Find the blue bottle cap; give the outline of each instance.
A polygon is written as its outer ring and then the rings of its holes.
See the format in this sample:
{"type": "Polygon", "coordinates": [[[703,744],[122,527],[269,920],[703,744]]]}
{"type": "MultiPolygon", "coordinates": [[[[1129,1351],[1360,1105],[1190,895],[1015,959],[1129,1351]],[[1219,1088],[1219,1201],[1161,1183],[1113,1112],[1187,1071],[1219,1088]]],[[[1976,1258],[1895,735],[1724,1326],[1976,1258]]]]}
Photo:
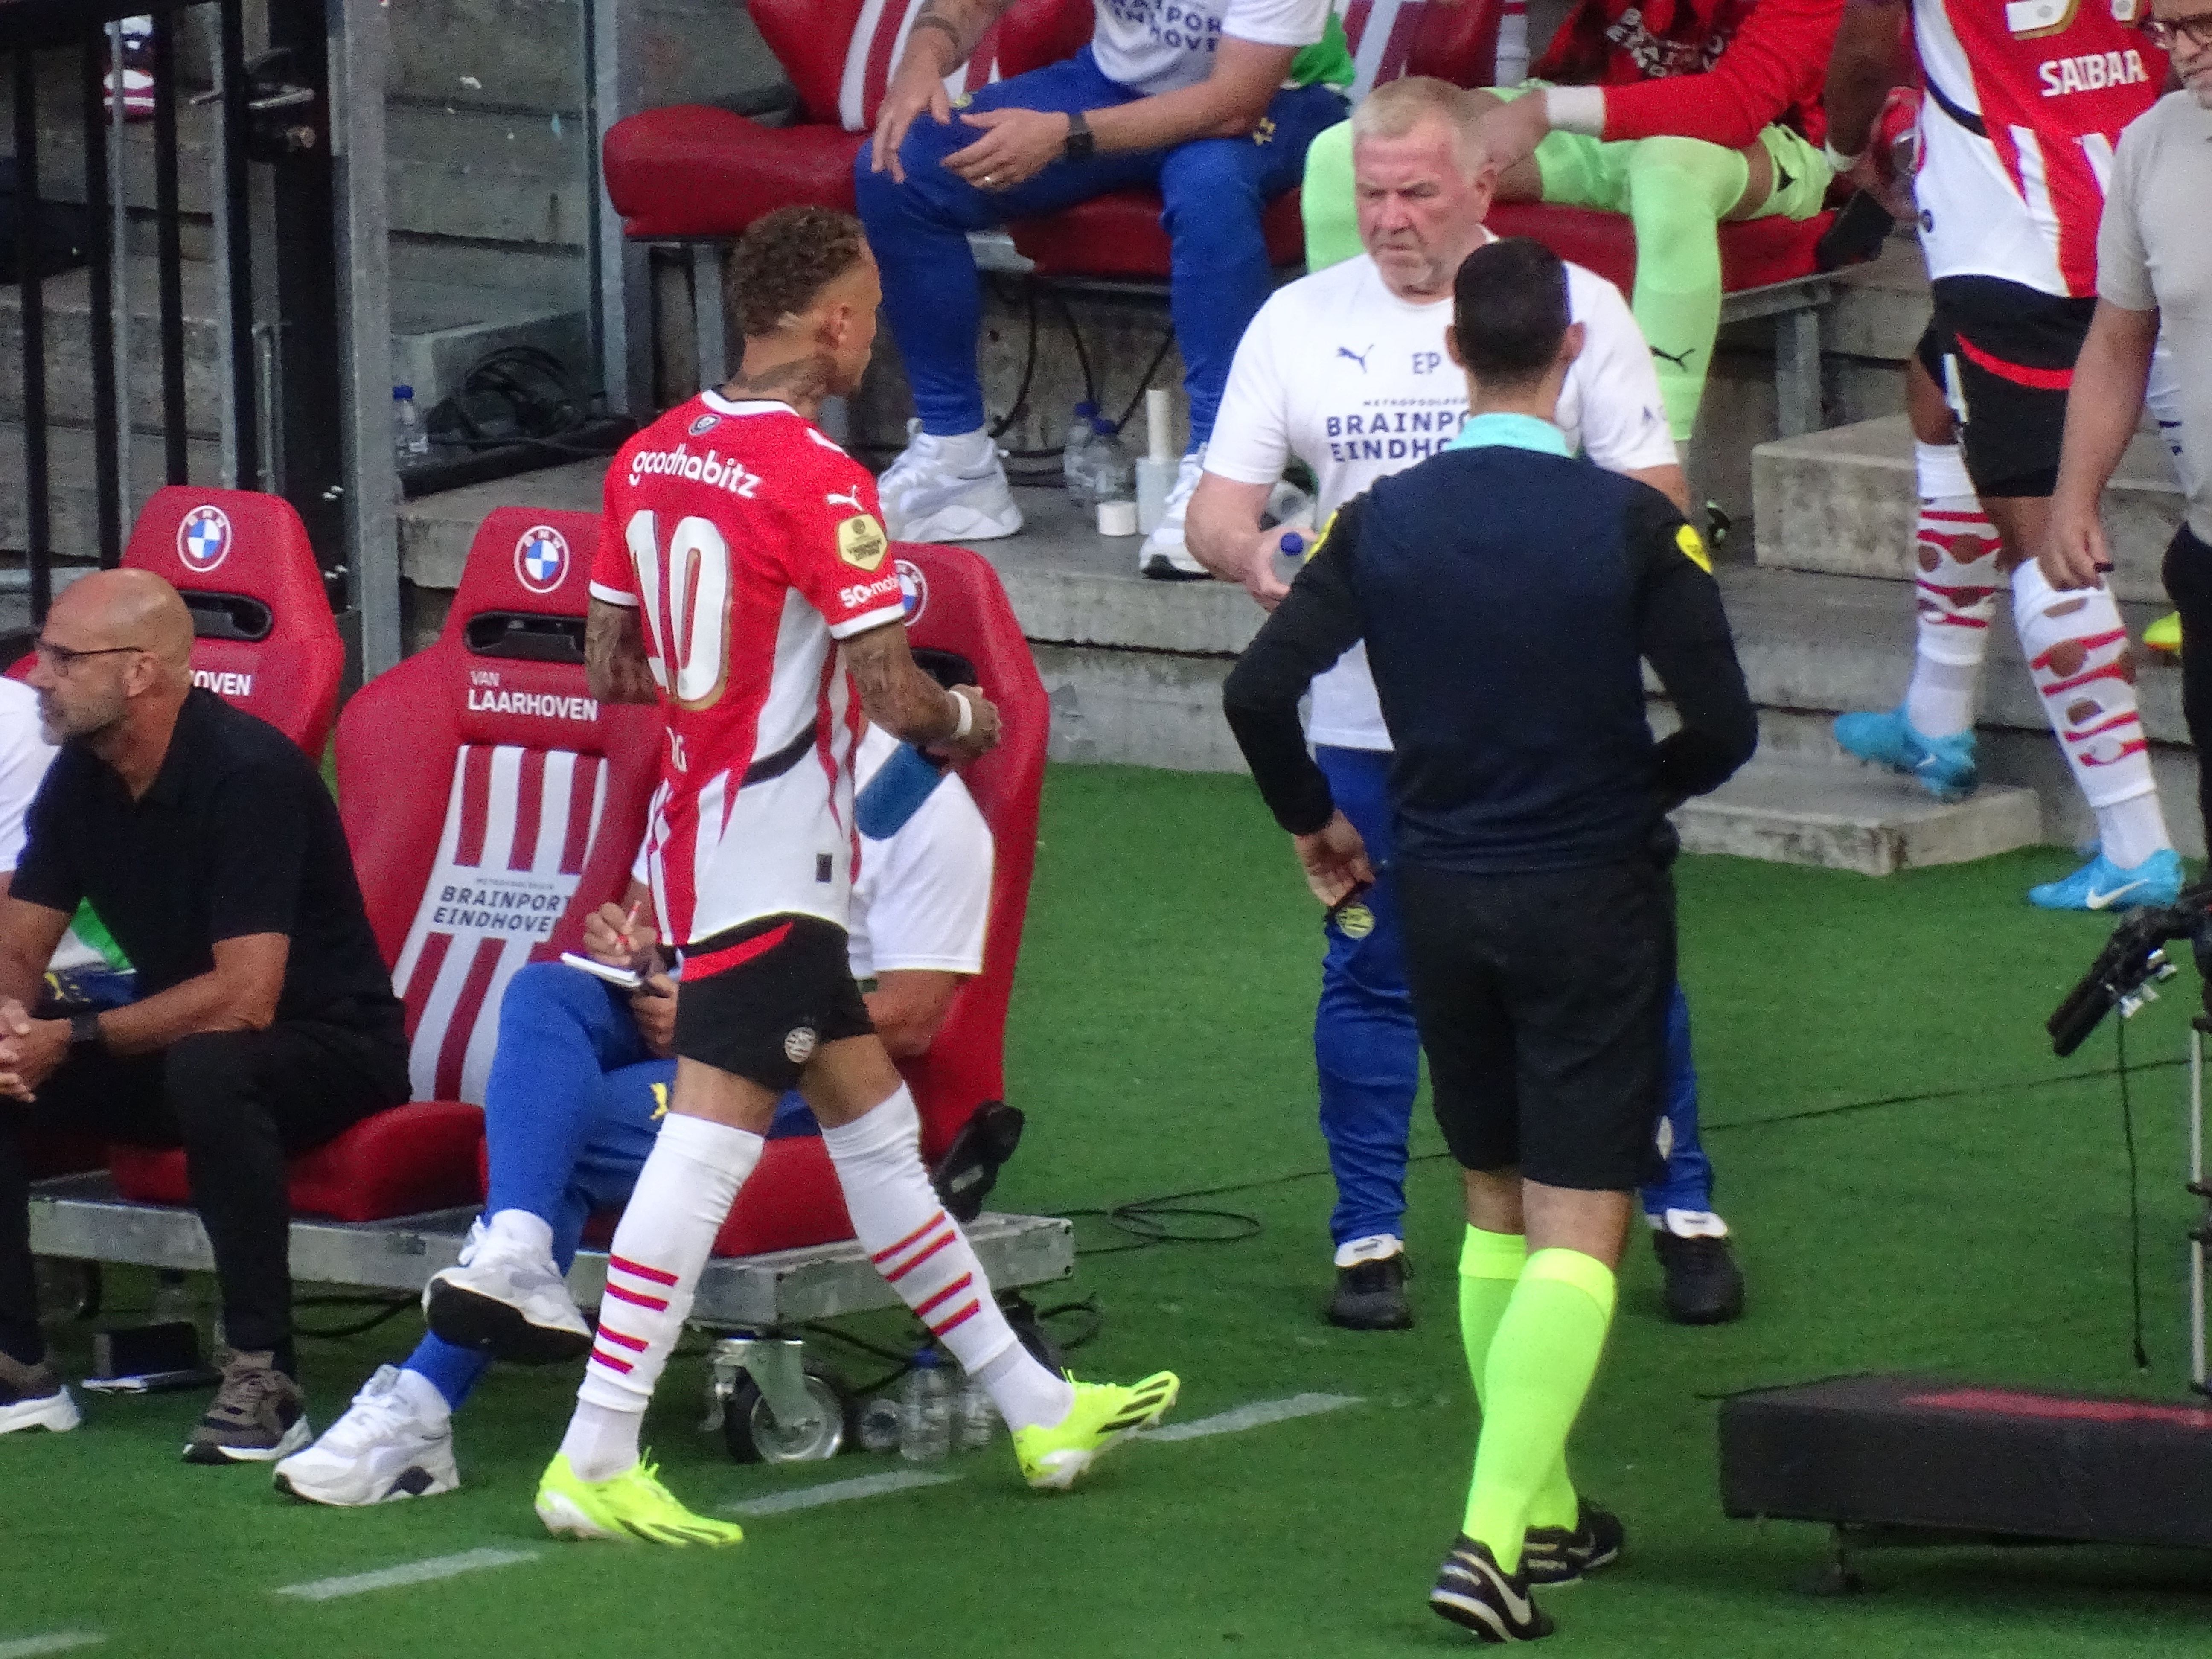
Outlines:
{"type": "Polygon", "coordinates": [[[413,387],[409,385],[398,385],[394,387],[393,395],[395,400],[411,400],[415,395],[413,387]]]}
{"type": "Polygon", "coordinates": [[[1096,405],[1089,401],[1079,402],[1075,408],[1075,416],[1079,420],[1090,421],[1096,418],[1098,412],[1096,405]]]}
{"type": "Polygon", "coordinates": [[[915,1351],[911,1363],[916,1369],[936,1370],[941,1363],[941,1358],[934,1346],[924,1346],[915,1351]]]}
{"type": "Polygon", "coordinates": [[[1295,531],[1284,532],[1278,544],[1281,552],[1294,556],[1301,555],[1304,552],[1306,544],[1302,534],[1295,531]]]}

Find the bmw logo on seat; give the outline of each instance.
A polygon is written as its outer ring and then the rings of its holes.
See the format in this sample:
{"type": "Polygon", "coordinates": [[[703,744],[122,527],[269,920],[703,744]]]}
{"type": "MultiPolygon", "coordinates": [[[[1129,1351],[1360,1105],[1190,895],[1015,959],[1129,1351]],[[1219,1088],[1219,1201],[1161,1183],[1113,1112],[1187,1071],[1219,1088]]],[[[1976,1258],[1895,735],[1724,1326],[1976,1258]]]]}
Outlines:
{"type": "Polygon", "coordinates": [[[177,536],[177,550],[181,562],[190,570],[203,574],[221,566],[231,548],[233,538],[232,525],[222,510],[214,505],[203,505],[190,511],[180,523],[177,536]]]}
{"type": "Polygon", "coordinates": [[[903,623],[911,624],[919,619],[925,609],[928,599],[928,584],[926,575],[915,563],[907,558],[900,558],[895,562],[901,592],[903,623]]]}
{"type": "Polygon", "coordinates": [[[525,587],[534,593],[550,593],[560,586],[569,568],[570,549],[562,533],[550,526],[541,526],[527,530],[518,541],[515,556],[516,574],[525,587]]]}

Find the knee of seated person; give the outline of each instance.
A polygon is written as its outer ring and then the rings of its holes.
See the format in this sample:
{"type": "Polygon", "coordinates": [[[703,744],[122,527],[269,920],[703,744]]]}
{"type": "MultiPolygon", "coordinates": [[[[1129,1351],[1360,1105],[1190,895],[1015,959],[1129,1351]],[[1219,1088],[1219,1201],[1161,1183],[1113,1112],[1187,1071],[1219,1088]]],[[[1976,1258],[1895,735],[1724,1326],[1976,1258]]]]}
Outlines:
{"type": "Polygon", "coordinates": [[[1164,218],[1171,232],[1181,227],[1231,235],[1243,234],[1245,221],[1250,221],[1250,234],[1257,235],[1258,190],[1243,157],[1243,141],[1224,138],[1203,138],[1188,142],[1171,151],[1162,164],[1158,182],[1165,208],[1164,218]]]}
{"type": "Polygon", "coordinates": [[[252,1031],[222,1031],[198,1034],[179,1040],[162,1053],[164,1098],[188,1139],[198,1128],[216,1126],[236,1116],[232,1103],[257,1061],[261,1033],[252,1031]]]}
{"type": "Polygon", "coordinates": [[[1679,205],[1692,216],[1711,218],[1702,189],[1734,153],[1705,141],[1674,136],[1658,136],[1638,141],[1627,162],[1626,174],[1632,203],[1646,210],[1679,205]]]}
{"type": "Polygon", "coordinates": [[[580,1019],[594,1019],[604,1012],[608,994],[600,980],[557,962],[527,963],[511,978],[502,998],[500,1014],[502,1034],[512,1022],[518,1028],[544,1020],[550,1015],[565,1015],[580,1019]]]}

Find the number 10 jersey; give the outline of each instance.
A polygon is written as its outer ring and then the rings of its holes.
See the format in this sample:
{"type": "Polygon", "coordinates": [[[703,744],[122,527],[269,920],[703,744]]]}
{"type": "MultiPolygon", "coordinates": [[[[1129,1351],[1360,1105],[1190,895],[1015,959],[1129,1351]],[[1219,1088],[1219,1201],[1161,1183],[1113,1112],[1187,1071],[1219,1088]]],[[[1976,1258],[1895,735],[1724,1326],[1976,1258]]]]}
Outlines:
{"type": "Polygon", "coordinates": [[[594,599],[641,611],[645,646],[667,726],[661,775],[645,848],[657,909],[671,941],[693,946],[761,916],[801,913],[844,927],[860,846],[852,815],[852,759],[865,718],[837,641],[902,618],[901,592],[870,473],[785,403],[732,402],[709,392],[669,412],[623,446],[606,477],[605,520],[590,584],[594,599]]]}

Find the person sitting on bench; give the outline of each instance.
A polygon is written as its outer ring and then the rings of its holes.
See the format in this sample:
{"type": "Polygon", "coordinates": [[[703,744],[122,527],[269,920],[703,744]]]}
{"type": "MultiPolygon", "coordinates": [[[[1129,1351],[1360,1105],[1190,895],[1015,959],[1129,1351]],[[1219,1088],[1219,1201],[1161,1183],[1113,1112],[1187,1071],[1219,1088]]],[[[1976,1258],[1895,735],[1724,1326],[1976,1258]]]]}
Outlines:
{"type": "MultiPolygon", "coordinates": [[[[675,1069],[672,1048],[678,987],[660,970],[654,920],[641,861],[624,906],[604,905],[587,924],[586,951],[612,966],[647,960],[653,971],[640,991],[630,994],[557,962],[526,965],[507,988],[485,1102],[490,1190],[458,1266],[433,1277],[424,1297],[430,1330],[401,1368],[380,1367],[322,1440],[276,1467],[277,1488],[307,1502],[352,1507],[452,1491],[459,1483],[450,1420],[493,1358],[539,1362],[582,1358],[592,1337],[563,1281],[588,1214],[626,1202],[665,1113],[675,1069]]],[[[994,861],[991,832],[963,782],[948,775],[893,836],[864,842],[848,952],[878,1032],[895,1061],[927,1051],[965,979],[981,971],[994,861]]],[[[897,747],[885,732],[869,727],[856,767],[863,787],[897,747]]],[[[795,1092],[782,1101],[769,1139],[818,1132],[795,1092]]]]}
{"type": "Polygon", "coordinates": [[[212,1246],[230,1353],[216,1396],[183,1449],[194,1463],[276,1460],[311,1439],[293,1352],[286,1159],[409,1097],[404,1017],[369,925],[335,803],[313,762],[274,728],[190,684],[192,620],[177,591],[150,572],[113,569],[88,575],[57,598],[38,641],[34,686],[45,735],[63,745],[29,811],[27,843],[0,909],[0,1428],[74,1428],[77,1413],[48,1361],[38,1320],[21,1132],[58,1129],[186,1150],[194,1205],[212,1246]],[[32,1019],[47,963],[80,903],[88,899],[137,969],[137,1002],[64,1019],[32,1019]]]}
{"type": "MultiPolygon", "coordinates": [[[[1652,350],[1673,438],[1686,446],[1692,434],[1718,327],[1723,289],[1717,223],[1781,215],[1799,222],[1821,212],[1833,171],[1824,153],[1820,89],[1844,0],[1581,0],[1522,87],[1488,93],[1500,103],[1484,123],[1484,143],[1500,170],[1496,199],[1589,207],[1627,216],[1638,249],[1632,310],[1652,350]]],[[[1303,198],[1310,271],[1358,253],[1348,128],[1322,133],[1309,149],[1303,198]]]]}

